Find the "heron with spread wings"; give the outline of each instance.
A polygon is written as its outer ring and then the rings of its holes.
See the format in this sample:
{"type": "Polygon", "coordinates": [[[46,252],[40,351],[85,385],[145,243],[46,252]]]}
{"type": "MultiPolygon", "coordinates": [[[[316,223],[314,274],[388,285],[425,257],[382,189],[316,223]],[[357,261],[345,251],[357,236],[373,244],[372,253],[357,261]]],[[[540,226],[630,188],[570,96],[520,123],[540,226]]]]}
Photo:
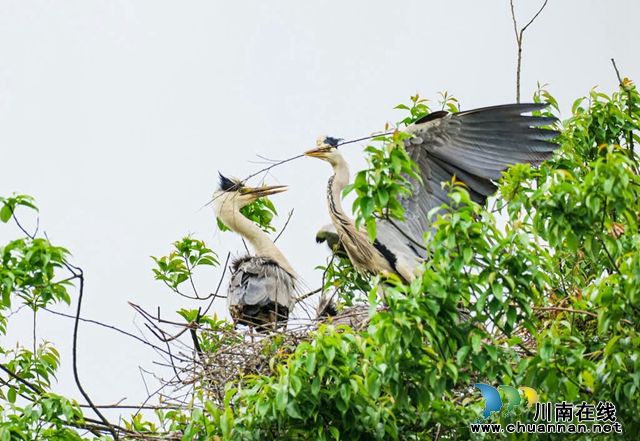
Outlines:
{"type": "MultiPolygon", "coordinates": [[[[497,188],[493,181],[500,178],[509,165],[527,163],[536,166],[552,156],[559,144],[548,141],[559,135],[557,131],[539,128],[554,124],[558,119],[544,116],[527,116],[522,113],[544,110],[545,104],[512,104],[483,108],[451,114],[445,111],[434,112],[419,119],[401,131],[415,136],[403,140],[408,154],[419,168],[422,182],[409,178],[413,187],[411,197],[400,197],[400,202],[405,210],[405,223],[383,219],[377,220],[377,236],[373,244],[365,232],[357,229],[353,220],[344,213],[341,204],[341,192],[349,183],[348,165],[337,149],[340,140],[332,137],[318,138],[317,148],[304,152],[308,156],[318,158],[330,163],[335,171],[328,181],[327,200],[330,215],[340,243],[356,269],[369,273],[397,274],[405,283],[414,280],[421,262],[428,258],[426,247],[422,246],[424,233],[431,228],[428,212],[448,202],[448,193],[440,184],[452,180],[453,175],[467,186],[472,200],[482,204],[497,188]]],[[[321,237],[329,241],[332,234],[325,226],[321,237]]]]}
{"type": "Polygon", "coordinates": [[[220,188],[214,195],[213,204],[216,215],[226,226],[249,241],[255,251],[255,255],[238,258],[232,264],[232,274],[227,295],[227,303],[232,317],[237,324],[246,325],[260,332],[273,331],[285,324],[295,305],[298,288],[298,279],[294,270],[284,256],[265,232],[241,213],[240,209],[262,197],[286,191],[285,186],[281,185],[252,188],[244,186],[241,181],[227,178],[220,174],[220,188]]]}

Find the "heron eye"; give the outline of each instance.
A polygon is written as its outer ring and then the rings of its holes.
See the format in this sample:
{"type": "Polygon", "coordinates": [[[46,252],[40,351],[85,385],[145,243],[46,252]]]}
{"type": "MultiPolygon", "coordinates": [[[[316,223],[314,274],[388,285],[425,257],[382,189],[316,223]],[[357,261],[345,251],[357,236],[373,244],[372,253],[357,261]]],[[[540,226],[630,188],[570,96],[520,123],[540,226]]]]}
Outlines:
{"type": "Polygon", "coordinates": [[[239,193],[241,194],[245,194],[248,193],[248,189],[246,187],[242,187],[239,189],[239,193]]]}

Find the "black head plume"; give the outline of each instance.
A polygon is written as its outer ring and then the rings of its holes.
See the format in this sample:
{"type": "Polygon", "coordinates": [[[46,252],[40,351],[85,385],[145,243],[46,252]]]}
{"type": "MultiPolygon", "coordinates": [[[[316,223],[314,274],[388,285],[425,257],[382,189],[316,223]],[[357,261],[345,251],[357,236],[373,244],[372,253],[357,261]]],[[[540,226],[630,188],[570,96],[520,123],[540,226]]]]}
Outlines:
{"type": "Polygon", "coordinates": [[[228,192],[233,191],[237,191],[244,186],[241,181],[236,180],[228,178],[223,175],[219,171],[219,177],[220,181],[219,182],[220,190],[228,192]]]}
{"type": "Polygon", "coordinates": [[[339,143],[344,140],[342,138],[326,137],[325,136],[324,143],[326,144],[337,148],[339,143]]]}

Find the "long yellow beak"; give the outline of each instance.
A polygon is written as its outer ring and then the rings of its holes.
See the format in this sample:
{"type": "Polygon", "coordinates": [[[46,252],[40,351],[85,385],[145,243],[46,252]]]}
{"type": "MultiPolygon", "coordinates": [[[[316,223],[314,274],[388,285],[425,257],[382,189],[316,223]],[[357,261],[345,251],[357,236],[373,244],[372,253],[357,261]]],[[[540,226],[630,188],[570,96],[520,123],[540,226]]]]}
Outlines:
{"type": "Polygon", "coordinates": [[[256,199],[259,198],[287,191],[287,185],[276,185],[274,186],[265,186],[252,188],[250,187],[245,187],[245,194],[250,194],[256,197],[256,199]]]}
{"type": "Polygon", "coordinates": [[[309,150],[304,153],[306,156],[320,158],[324,158],[327,152],[327,148],[325,147],[319,147],[321,148],[317,148],[309,150]]]}

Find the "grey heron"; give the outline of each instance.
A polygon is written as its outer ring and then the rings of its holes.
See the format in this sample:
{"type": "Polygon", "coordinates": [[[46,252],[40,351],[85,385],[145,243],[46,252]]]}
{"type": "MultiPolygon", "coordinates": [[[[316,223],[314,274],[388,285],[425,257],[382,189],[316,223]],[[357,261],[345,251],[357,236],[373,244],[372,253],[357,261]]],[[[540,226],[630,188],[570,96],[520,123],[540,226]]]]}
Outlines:
{"type": "MultiPolygon", "coordinates": [[[[422,184],[409,177],[413,187],[411,197],[403,197],[400,201],[405,210],[405,220],[403,224],[382,219],[377,222],[377,238],[372,244],[365,232],[357,229],[353,220],[346,215],[341,205],[341,192],[349,183],[349,167],[338,150],[339,138],[319,137],[316,148],[305,152],[307,156],[319,158],[330,163],[334,171],[328,182],[327,201],[331,218],[340,240],[355,268],[366,273],[392,273],[398,275],[405,283],[414,280],[420,263],[428,258],[426,247],[422,246],[424,233],[430,229],[428,214],[432,209],[448,202],[448,192],[441,187],[442,182],[450,181],[454,175],[467,186],[471,197],[475,202],[482,203],[498,188],[492,181],[500,178],[503,171],[513,164],[526,163],[536,166],[553,155],[559,144],[548,141],[558,135],[557,131],[539,128],[555,123],[556,118],[541,116],[526,116],[522,113],[543,110],[546,104],[511,104],[483,108],[452,114],[445,111],[432,112],[401,130],[415,136],[404,140],[406,150],[420,170],[422,184]]],[[[323,234],[317,240],[328,240],[332,232],[324,226],[323,234]]]]}
{"type": "Polygon", "coordinates": [[[249,241],[255,251],[255,255],[242,257],[232,262],[232,274],[227,295],[227,303],[232,317],[236,323],[255,327],[260,333],[276,329],[286,323],[289,314],[294,308],[298,283],[296,274],[285,257],[265,232],[241,213],[240,209],[260,198],[285,191],[285,186],[281,185],[252,188],[244,186],[241,181],[227,178],[220,174],[220,188],[214,195],[213,204],[216,215],[226,226],[249,241]]]}

